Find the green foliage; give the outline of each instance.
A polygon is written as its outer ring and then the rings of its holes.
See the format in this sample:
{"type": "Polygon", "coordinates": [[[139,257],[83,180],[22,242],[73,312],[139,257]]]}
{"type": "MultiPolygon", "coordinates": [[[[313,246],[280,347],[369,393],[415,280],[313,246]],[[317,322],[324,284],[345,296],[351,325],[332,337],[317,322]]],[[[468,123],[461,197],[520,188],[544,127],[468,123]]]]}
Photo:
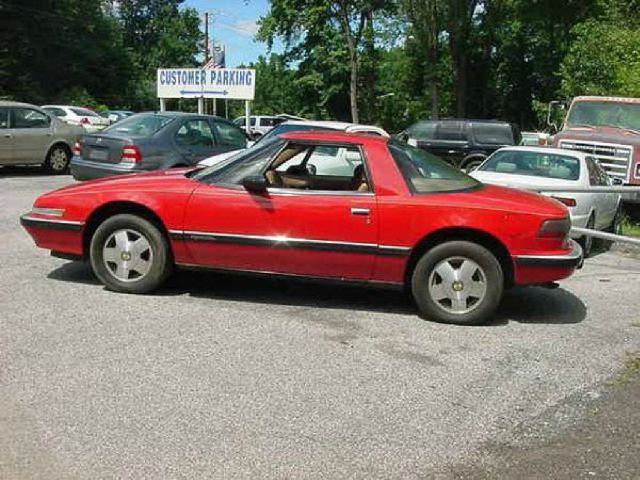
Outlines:
{"type": "Polygon", "coordinates": [[[614,95],[640,97],[640,28],[622,25],[615,22],[601,22],[590,20],[574,28],[575,41],[560,67],[560,75],[562,79],[562,93],[567,96],[582,95],[614,95]]]}

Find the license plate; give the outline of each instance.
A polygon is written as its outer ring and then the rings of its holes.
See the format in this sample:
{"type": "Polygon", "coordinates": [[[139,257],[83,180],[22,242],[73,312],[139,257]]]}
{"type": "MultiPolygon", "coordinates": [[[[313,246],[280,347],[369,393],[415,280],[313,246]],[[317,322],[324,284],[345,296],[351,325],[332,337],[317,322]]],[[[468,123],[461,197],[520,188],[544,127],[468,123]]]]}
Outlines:
{"type": "Polygon", "coordinates": [[[102,150],[91,150],[89,154],[89,158],[95,160],[103,161],[108,159],[108,151],[102,150]]]}

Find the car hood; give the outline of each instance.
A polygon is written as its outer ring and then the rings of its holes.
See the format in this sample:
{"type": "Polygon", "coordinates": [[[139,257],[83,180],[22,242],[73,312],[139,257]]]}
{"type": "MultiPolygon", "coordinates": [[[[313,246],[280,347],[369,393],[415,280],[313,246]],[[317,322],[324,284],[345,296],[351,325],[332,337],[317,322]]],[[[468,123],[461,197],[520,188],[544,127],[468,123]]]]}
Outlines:
{"type": "Polygon", "coordinates": [[[189,178],[186,174],[195,169],[191,168],[179,168],[142,173],[115,176],[77,183],[55,190],[50,194],[59,195],[75,194],[92,192],[119,191],[127,190],[134,191],[165,190],[170,190],[176,188],[184,189],[185,188],[193,190],[198,186],[198,183],[189,178]]]}
{"type": "Polygon", "coordinates": [[[570,127],[554,135],[553,140],[554,144],[558,144],[560,140],[581,140],[593,142],[614,143],[626,145],[640,146],[640,135],[627,130],[610,127],[570,127]]]}

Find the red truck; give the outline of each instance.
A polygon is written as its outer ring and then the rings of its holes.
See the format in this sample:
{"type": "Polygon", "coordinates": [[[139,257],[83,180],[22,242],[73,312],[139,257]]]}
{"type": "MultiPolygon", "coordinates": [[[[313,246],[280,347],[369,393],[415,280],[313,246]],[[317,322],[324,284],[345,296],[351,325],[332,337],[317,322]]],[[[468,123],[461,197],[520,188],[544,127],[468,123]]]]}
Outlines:
{"type": "MultiPolygon", "coordinates": [[[[553,138],[553,146],[586,152],[598,158],[601,164],[614,181],[627,185],[640,185],[640,98],[588,96],[578,96],[572,101],[562,128],[553,138]]],[[[633,203],[640,203],[640,193],[623,194],[623,201],[633,203]]]]}

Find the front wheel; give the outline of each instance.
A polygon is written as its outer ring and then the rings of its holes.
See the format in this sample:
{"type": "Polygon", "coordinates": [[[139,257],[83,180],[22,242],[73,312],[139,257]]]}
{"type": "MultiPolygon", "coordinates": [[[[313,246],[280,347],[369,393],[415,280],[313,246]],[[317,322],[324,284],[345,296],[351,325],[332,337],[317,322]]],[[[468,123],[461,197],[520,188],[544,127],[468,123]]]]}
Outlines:
{"type": "Polygon", "coordinates": [[[90,259],[93,271],[100,281],[110,290],[127,293],[147,293],[154,290],[161,285],[171,272],[172,262],[168,243],[165,237],[156,226],[147,220],[138,216],[129,214],[120,214],[105,220],[97,229],[92,238],[90,246],[90,259]]]}
{"type": "Polygon", "coordinates": [[[483,163],[485,159],[483,158],[475,158],[470,160],[465,163],[462,169],[467,173],[470,173],[476,169],[483,163]]]}
{"type": "Polygon", "coordinates": [[[466,241],[451,241],[439,245],[426,252],[416,265],[411,278],[411,291],[421,315],[427,319],[445,323],[472,325],[484,323],[489,320],[501,301],[504,285],[503,271],[496,257],[487,249],[477,244],[466,241]]]}

